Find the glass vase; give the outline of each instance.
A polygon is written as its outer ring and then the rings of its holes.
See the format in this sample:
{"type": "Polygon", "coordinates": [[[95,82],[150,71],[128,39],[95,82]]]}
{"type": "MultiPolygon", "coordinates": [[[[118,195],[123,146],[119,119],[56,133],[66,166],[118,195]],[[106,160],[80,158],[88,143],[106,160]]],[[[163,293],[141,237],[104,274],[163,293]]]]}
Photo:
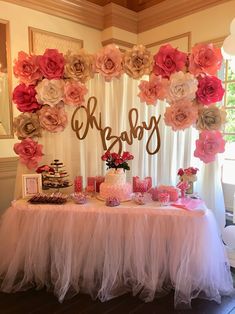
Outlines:
{"type": "Polygon", "coordinates": [[[186,190],[186,194],[193,194],[194,188],[193,190],[194,186],[193,188],[193,182],[192,181],[188,181],[188,185],[189,185],[188,189],[186,190]]]}

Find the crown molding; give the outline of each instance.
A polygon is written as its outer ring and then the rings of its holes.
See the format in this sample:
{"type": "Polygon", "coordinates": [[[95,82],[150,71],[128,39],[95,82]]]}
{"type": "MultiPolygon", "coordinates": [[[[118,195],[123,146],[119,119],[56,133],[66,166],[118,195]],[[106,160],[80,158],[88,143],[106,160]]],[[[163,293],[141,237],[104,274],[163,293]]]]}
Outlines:
{"type": "Polygon", "coordinates": [[[110,3],[104,6],[104,28],[115,27],[134,33],[137,33],[138,19],[136,12],[130,10],[113,3],[110,3]]]}
{"type": "Polygon", "coordinates": [[[0,0],[2,1],[14,4],[45,13],[68,20],[91,27],[100,30],[104,30],[103,8],[88,1],[76,0],[45,0],[41,1],[35,0],[0,0]]]}
{"type": "Polygon", "coordinates": [[[209,8],[226,2],[231,1],[231,0],[188,0],[177,0],[177,6],[175,1],[170,0],[166,0],[152,7],[139,12],[138,13],[138,25],[137,32],[140,33],[154,28],[167,23],[171,22],[175,20],[209,8]]]}
{"type": "Polygon", "coordinates": [[[232,0],[177,0],[177,4],[171,0],[165,0],[149,8],[143,10],[138,13],[120,6],[111,2],[103,7],[87,1],[79,0],[45,0],[41,1],[35,0],[0,0],[6,2],[22,6],[45,13],[62,18],[100,30],[103,30],[109,27],[115,27],[137,34],[154,28],[172,21],[197,12],[232,0]]]}

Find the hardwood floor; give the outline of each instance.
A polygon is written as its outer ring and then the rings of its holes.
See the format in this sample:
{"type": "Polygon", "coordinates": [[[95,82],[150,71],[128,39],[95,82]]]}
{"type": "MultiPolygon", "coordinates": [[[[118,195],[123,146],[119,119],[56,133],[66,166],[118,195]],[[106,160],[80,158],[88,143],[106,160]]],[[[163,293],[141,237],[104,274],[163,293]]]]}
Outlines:
{"type": "MultiPolygon", "coordinates": [[[[192,309],[187,311],[179,310],[174,310],[174,293],[173,291],[167,296],[163,298],[157,299],[149,303],[144,303],[138,298],[127,294],[107,302],[93,301],[88,295],[80,294],[69,300],[65,300],[62,304],[59,303],[54,295],[44,290],[37,291],[32,289],[28,291],[12,294],[0,293],[0,314],[81,314],[134,314],[169,314],[174,313],[181,314],[185,313],[196,314],[235,314],[235,297],[223,297],[220,306],[216,303],[200,299],[197,299],[192,302],[192,309]]],[[[235,278],[235,270],[233,270],[234,280],[235,278]]]]}

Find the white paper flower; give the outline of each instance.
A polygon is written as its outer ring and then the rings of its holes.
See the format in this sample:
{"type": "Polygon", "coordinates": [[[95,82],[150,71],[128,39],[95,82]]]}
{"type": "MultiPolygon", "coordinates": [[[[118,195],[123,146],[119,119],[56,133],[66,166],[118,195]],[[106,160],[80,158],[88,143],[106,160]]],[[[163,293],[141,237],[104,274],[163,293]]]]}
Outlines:
{"type": "Polygon", "coordinates": [[[167,98],[168,101],[176,101],[186,98],[184,99],[192,100],[196,97],[195,96],[197,89],[198,82],[197,80],[192,74],[188,73],[184,73],[181,71],[175,73],[170,76],[170,81],[167,98]]]}
{"type": "Polygon", "coordinates": [[[44,79],[35,87],[37,94],[36,96],[38,103],[45,105],[55,106],[57,104],[61,101],[62,101],[64,94],[64,82],[63,80],[53,79],[52,80],[44,79]]]}

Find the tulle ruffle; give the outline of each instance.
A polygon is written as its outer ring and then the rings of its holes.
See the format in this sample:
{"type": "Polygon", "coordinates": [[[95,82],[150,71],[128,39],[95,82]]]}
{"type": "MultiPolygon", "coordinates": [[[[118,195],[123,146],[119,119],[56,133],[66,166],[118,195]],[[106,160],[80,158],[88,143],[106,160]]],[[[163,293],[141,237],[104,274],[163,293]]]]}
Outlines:
{"type": "Polygon", "coordinates": [[[219,236],[214,218],[210,211],[197,210],[189,212],[183,209],[169,207],[165,208],[132,205],[126,203],[116,208],[105,207],[102,202],[95,201],[82,205],[71,204],[61,205],[31,205],[21,201],[16,201],[6,212],[2,219],[0,227],[0,291],[11,292],[25,290],[33,286],[38,288],[45,287],[53,291],[61,303],[65,297],[70,297],[80,292],[88,293],[93,298],[105,301],[121,295],[127,292],[131,292],[147,302],[151,301],[156,297],[164,295],[173,288],[175,292],[175,307],[190,307],[192,299],[198,296],[221,303],[221,295],[230,295],[233,291],[233,285],[228,263],[222,243],[219,236]]]}

